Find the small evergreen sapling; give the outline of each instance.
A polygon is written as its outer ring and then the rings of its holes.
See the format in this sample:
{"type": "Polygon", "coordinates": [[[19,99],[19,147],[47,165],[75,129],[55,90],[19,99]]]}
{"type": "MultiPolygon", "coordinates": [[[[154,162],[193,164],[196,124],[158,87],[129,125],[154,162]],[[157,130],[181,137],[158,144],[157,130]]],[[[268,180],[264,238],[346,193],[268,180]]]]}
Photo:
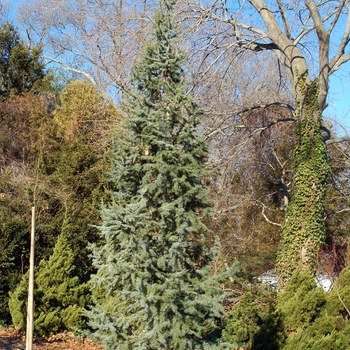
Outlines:
{"type": "MultiPolygon", "coordinates": [[[[73,331],[84,328],[85,324],[85,319],[83,315],[83,311],[88,302],[90,294],[86,284],[81,284],[74,265],[74,254],[69,244],[64,229],[57,241],[53,252],[48,261],[43,260],[39,266],[35,278],[34,296],[35,302],[34,327],[34,333],[41,336],[55,334],[64,331],[73,331]]],[[[28,279],[28,273],[23,276],[22,280],[10,297],[9,305],[13,323],[17,327],[24,329],[26,324],[26,306],[28,279]]]]}
{"type": "Polygon", "coordinates": [[[215,253],[203,244],[203,238],[209,232],[199,217],[206,215],[209,205],[203,180],[206,175],[203,165],[207,156],[207,148],[196,128],[200,111],[193,100],[187,95],[183,68],[184,56],[176,46],[177,29],[172,18],[174,1],[163,0],[155,17],[151,37],[145,48],[142,61],[135,67],[131,89],[125,93],[125,110],[129,115],[127,139],[115,145],[113,155],[114,166],[109,175],[113,187],[112,202],[101,209],[102,223],[99,229],[105,245],[93,247],[94,265],[98,270],[90,282],[95,295],[95,304],[89,313],[95,337],[104,343],[105,349],[188,349],[205,348],[204,340],[215,327],[222,314],[222,296],[218,282],[210,277],[209,268],[215,253]]]}
{"type": "Polygon", "coordinates": [[[39,270],[36,279],[37,287],[38,285],[37,296],[38,302],[36,306],[36,317],[34,325],[37,334],[54,334],[63,331],[68,330],[72,331],[83,328],[85,323],[83,314],[83,310],[89,299],[89,291],[86,284],[81,283],[74,264],[74,253],[71,248],[64,230],[58,238],[53,252],[48,261],[45,261],[39,265],[39,270]]]}

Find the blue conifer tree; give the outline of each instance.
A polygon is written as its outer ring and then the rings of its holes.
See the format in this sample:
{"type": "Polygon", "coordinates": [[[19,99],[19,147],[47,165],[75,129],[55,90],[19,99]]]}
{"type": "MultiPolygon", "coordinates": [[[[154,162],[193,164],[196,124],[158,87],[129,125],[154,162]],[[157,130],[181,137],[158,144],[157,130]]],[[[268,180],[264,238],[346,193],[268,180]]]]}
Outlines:
{"type": "Polygon", "coordinates": [[[196,128],[201,111],[188,95],[184,71],[185,57],[177,45],[178,28],[174,25],[173,10],[175,0],[161,0],[154,21],[150,39],[145,47],[142,60],[134,69],[131,87],[125,93],[124,109],[129,116],[126,139],[116,144],[112,156],[114,164],[109,176],[113,185],[112,202],[101,209],[102,223],[99,228],[104,244],[93,248],[94,264],[98,272],[92,276],[91,283],[96,302],[89,313],[95,337],[104,343],[105,349],[205,349],[222,315],[222,295],[218,281],[210,277],[210,265],[217,249],[208,249],[204,244],[204,238],[210,233],[201,219],[208,213],[209,205],[206,195],[204,164],[207,156],[207,147],[196,128]]]}

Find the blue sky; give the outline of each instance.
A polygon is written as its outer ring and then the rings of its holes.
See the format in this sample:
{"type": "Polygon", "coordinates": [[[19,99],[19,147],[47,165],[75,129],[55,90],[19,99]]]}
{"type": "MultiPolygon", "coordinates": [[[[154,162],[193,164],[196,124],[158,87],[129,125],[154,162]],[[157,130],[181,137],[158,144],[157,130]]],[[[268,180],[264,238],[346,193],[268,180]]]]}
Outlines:
{"type": "Polygon", "coordinates": [[[350,129],[350,63],[348,63],[343,66],[341,71],[334,74],[330,79],[330,88],[328,100],[329,106],[325,112],[325,115],[335,119],[341,124],[350,129]]]}

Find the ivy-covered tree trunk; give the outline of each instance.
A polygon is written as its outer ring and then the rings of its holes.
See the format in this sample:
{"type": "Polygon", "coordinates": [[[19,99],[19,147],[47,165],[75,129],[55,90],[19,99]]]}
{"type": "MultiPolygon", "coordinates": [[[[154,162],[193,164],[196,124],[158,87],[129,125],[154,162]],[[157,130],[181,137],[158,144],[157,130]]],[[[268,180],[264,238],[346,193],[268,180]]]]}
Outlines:
{"type": "Polygon", "coordinates": [[[326,158],[326,147],[321,133],[322,119],[322,108],[320,102],[319,83],[318,78],[310,82],[305,74],[304,76],[299,76],[296,88],[296,98],[297,108],[295,113],[296,121],[296,141],[293,158],[293,180],[292,199],[287,211],[284,228],[282,234],[281,249],[278,256],[277,267],[279,277],[280,289],[283,289],[285,284],[291,276],[294,270],[299,267],[303,270],[309,269],[313,274],[316,270],[318,253],[324,241],[325,236],[324,213],[325,209],[326,189],[331,171],[326,158]]]}

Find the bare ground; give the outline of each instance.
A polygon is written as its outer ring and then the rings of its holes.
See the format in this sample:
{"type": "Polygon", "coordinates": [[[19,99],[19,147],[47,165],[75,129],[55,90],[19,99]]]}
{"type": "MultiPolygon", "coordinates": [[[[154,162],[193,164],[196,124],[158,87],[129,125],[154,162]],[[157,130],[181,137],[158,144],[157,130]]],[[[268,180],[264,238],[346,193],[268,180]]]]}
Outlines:
{"type": "MultiPolygon", "coordinates": [[[[91,340],[86,339],[80,339],[76,338],[73,334],[70,333],[66,334],[61,334],[48,338],[34,338],[33,343],[33,350],[103,350],[103,346],[94,344],[91,340]]],[[[26,350],[26,343],[25,339],[24,334],[13,328],[8,329],[4,329],[0,328],[0,350],[26,350]]]]}

